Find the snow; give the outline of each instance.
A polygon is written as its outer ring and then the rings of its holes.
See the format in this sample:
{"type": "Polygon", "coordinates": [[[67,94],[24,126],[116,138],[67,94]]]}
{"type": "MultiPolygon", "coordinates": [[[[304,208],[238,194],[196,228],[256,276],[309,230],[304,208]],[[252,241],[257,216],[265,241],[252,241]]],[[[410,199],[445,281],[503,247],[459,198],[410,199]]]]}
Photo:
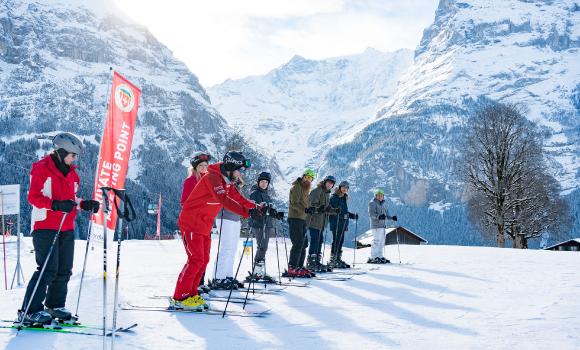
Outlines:
{"type": "Polygon", "coordinates": [[[447,210],[451,208],[452,204],[453,203],[444,203],[444,201],[440,201],[438,202],[430,203],[429,207],[427,207],[431,210],[437,211],[441,213],[442,214],[447,210]]]}
{"type": "MultiPolygon", "coordinates": [[[[278,294],[261,296],[260,300],[273,310],[267,318],[226,317],[132,311],[119,311],[119,324],[140,323],[133,334],[123,334],[116,341],[116,349],[256,349],[385,349],[389,348],[422,349],[576,349],[580,341],[580,253],[450,246],[402,246],[401,259],[408,264],[391,264],[344,282],[314,280],[310,288],[290,287],[278,294]]],[[[122,244],[120,299],[142,303],[159,302],[147,297],[156,294],[170,294],[185,258],[181,241],[127,241],[122,244]]],[[[22,332],[18,335],[12,330],[0,329],[0,349],[101,349],[101,338],[66,334],[22,332]]],[[[88,269],[79,312],[83,321],[92,324],[101,324],[102,253],[96,250],[90,252],[88,269]]],[[[22,288],[0,292],[0,311],[4,319],[14,317],[24,292],[22,288]]],[[[74,310],[85,243],[77,240],[74,274],[69,285],[68,307],[74,310]]],[[[29,278],[33,268],[32,242],[27,237],[22,248],[24,275],[29,278]]],[[[7,244],[9,282],[14,268],[15,258],[15,244],[7,244]]],[[[273,273],[276,265],[274,240],[270,240],[268,267],[273,273]]],[[[396,247],[388,245],[385,257],[398,261],[396,247]]],[[[367,247],[356,251],[357,261],[365,261],[370,251],[367,247]]],[[[344,256],[349,263],[352,259],[352,251],[346,248],[344,256]]],[[[109,250],[109,260],[114,260],[115,248],[109,250]]],[[[243,271],[247,269],[249,259],[245,257],[243,271]]],[[[113,280],[109,278],[111,301],[113,280]]],[[[210,261],[208,275],[214,265],[210,261]]],[[[370,265],[356,265],[366,269],[370,265]]]]}

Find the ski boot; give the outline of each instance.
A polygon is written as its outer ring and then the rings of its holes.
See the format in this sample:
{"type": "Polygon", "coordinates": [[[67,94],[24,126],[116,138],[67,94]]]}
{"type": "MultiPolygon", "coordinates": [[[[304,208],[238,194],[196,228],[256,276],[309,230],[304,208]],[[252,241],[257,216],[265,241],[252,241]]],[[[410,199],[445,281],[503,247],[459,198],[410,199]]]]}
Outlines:
{"type": "Polygon", "coordinates": [[[380,263],[383,264],[387,264],[391,263],[390,260],[389,260],[384,257],[380,257],[382,258],[378,258],[380,259],[380,263]]]}
{"type": "Polygon", "coordinates": [[[53,319],[57,320],[56,319],[63,321],[70,321],[72,318],[72,313],[63,307],[57,307],[53,308],[47,307],[43,310],[46,311],[53,319]]]}
{"type": "Polygon", "coordinates": [[[226,280],[228,280],[230,284],[230,287],[232,283],[234,285],[233,289],[241,289],[245,287],[243,283],[232,277],[226,277],[226,280]]]}
{"type": "Polygon", "coordinates": [[[172,298],[170,300],[170,309],[182,310],[203,311],[209,309],[209,306],[201,296],[197,295],[195,296],[189,297],[183,300],[176,300],[172,298]]]}
{"type": "Polygon", "coordinates": [[[301,273],[305,275],[305,277],[309,278],[314,277],[316,276],[314,271],[311,270],[307,268],[303,267],[299,268],[299,271],[301,271],[301,273]]]}
{"type": "Polygon", "coordinates": [[[381,264],[381,258],[377,257],[376,256],[375,258],[369,257],[367,261],[368,264],[381,264]]]}
{"type": "Polygon", "coordinates": [[[342,253],[341,251],[338,255],[337,253],[337,262],[339,266],[338,268],[344,269],[348,269],[352,267],[349,264],[342,260],[342,253]]]}
{"type": "Polygon", "coordinates": [[[211,287],[209,285],[203,284],[198,286],[198,294],[207,294],[211,291],[211,287]]]}
{"type": "Polygon", "coordinates": [[[235,285],[233,287],[231,281],[226,278],[227,279],[215,279],[210,282],[210,286],[211,290],[224,290],[237,289],[235,285]]]}
{"type": "Polygon", "coordinates": [[[317,254],[310,254],[312,255],[308,256],[307,263],[306,267],[310,270],[315,271],[319,271],[320,269],[320,260],[317,254]]]}
{"type": "Polygon", "coordinates": [[[53,319],[50,314],[43,310],[31,313],[29,313],[24,317],[24,310],[18,310],[18,322],[23,322],[24,325],[33,326],[40,326],[49,325],[52,323],[53,319]]]}
{"type": "Polygon", "coordinates": [[[308,278],[312,277],[307,273],[308,270],[301,268],[288,267],[287,271],[285,271],[282,275],[283,277],[294,278],[308,278]]]}

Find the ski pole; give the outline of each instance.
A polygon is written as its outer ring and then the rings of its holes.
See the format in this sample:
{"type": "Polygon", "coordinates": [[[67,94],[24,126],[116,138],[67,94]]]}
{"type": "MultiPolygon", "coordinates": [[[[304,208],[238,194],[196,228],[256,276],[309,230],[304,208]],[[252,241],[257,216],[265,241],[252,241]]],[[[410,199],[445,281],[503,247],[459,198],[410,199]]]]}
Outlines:
{"type": "Polygon", "coordinates": [[[397,245],[398,249],[399,263],[400,265],[401,263],[401,256],[400,251],[399,234],[399,230],[396,228],[395,227],[396,233],[397,245]]]}
{"type": "MultiPolygon", "coordinates": [[[[254,244],[254,238],[255,234],[250,229],[249,233],[252,237],[251,238],[250,252],[251,256],[251,267],[252,265],[251,271],[252,269],[251,275],[253,275],[255,266],[254,257],[254,248],[253,250],[254,244]]],[[[255,294],[255,283],[251,283],[253,282],[251,280],[248,285],[248,293],[251,286],[253,286],[253,294],[255,294]]]]}
{"type": "MultiPolygon", "coordinates": [[[[338,258],[341,253],[342,249],[342,245],[341,243],[345,235],[345,231],[347,227],[346,228],[349,219],[348,218],[348,211],[343,217],[343,222],[342,229],[337,236],[337,242],[333,242],[335,247],[335,256],[337,257],[337,261],[340,259],[338,258]]],[[[338,219],[341,217],[337,217],[337,230],[339,225],[338,224],[340,220],[338,219]]]]}
{"type": "MultiPolygon", "coordinates": [[[[230,301],[234,286],[232,282],[229,293],[224,310],[222,316],[222,318],[224,318],[226,314],[228,305],[230,301]]],[[[240,269],[244,254],[240,254],[240,257],[237,269],[234,278],[236,280],[240,269]]],[[[250,237],[250,233],[249,232],[244,243],[244,247],[246,247],[250,237]]]]}
{"type": "Polygon", "coordinates": [[[117,314],[118,304],[117,306],[118,299],[120,268],[121,246],[123,231],[123,221],[132,222],[135,218],[135,212],[130,200],[125,190],[123,189],[119,190],[115,189],[111,189],[120,200],[120,207],[118,206],[116,201],[114,201],[115,207],[118,214],[117,237],[117,257],[115,275],[115,284],[113,312],[111,350],[114,349],[116,329],[117,314]]]}
{"type": "Polygon", "coordinates": [[[325,262],[324,261],[325,254],[326,238],[326,226],[328,219],[328,213],[325,213],[321,234],[322,237],[320,238],[323,240],[322,244],[321,263],[325,262]]]}
{"type": "Polygon", "coordinates": [[[289,265],[289,260],[288,253],[287,244],[286,240],[289,234],[288,232],[289,228],[288,224],[286,227],[286,230],[282,232],[286,232],[285,233],[285,234],[283,233],[283,240],[284,244],[285,252],[286,257],[287,265],[289,265]]]}
{"type": "Polygon", "coordinates": [[[357,239],[358,223],[358,214],[357,217],[355,219],[355,225],[354,242],[355,246],[353,252],[353,268],[355,267],[356,261],[356,251],[358,247],[357,239]]]}
{"type": "Polygon", "coordinates": [[[111,350],[114,350],[117,312],[117,306],[119,283],[119,275],[120,259],[121,249],[123,218],[123,212],[125,208],[125,199],[126,194],[124,190],[118,190],[120,191],[115,191],[116,197],[120,195],[120,208],[117,210],[118,214],[118,224],[116,229],[117,235],[117,258],[115,274],[115,283],[112,324],[111,350]]]}
{"type": "Polygon", "coordinates": [[[274,226],[274,230],[276,239],[276,248],[277,262],[279,279],[278,281],[279,285],[282,285],[281,276],[280,260],[279,256],[278,237],[278,232],[276,228],[276,226],[274,226]]]}
{"type": "Polygon", "coordinates": [[[57,240],[58,240],[63,225],[68,213],[64,212],[58,229],[52,242],[44,262],[40,272],[34,288],[27,302],[27,305],[23,314],[21,318],[20,323],[17,327],[19,331],[23,326],[24,320],[27,315],[33,299],[36,293],[47,266],[57,240]]]}
{"type": "Polygon", "coordinates": [[[383,226],[383,244],[382,248],[383,252],[383,257],[385,257],[385,253],[386,239],[386,223],[384,223],[383,226]]]}
{"type": "Polygon", "coordinates": [[[75,313],[75,318],[78,320],[79,317],[78,314],[79,307],[84,278],[87,264],[87,260],[90,243],[91,234],[92,226],[92,222],[93,214],[91,213],[89,220],[89,224],[84,258],[83,267],[81,275],[78,295],[77,299],[77,303],[75,313]]]}
{"type": "Polygon", "coordinates": [[[106,309],[107,303],[107,224],[109,211],[109,207],[108,188],[104,187],[100,187],[103,195],[103,203],[102,207],[103,213],[103,291],[102,289],[103,297],[103,307],[102,311],[103,315],[103,327],[102,331],[103,343],[103,350],[106,350],[106,333],[107,329],[106,325],[107,317],[106,309]]]}
{"type": "Polygon", "coordinates": [[[217,273],[219,257],[221,241],[222,230],[223,224],[223,218],[224,210],[226,210],[222,208],[220,218],[220,226],[218,236],[218,243],[216,259],[214,273],[214,281],[215,281],[217,277],[217,273]]]}
{"type": "MultiPolygon", "coordinates": [[[[255,259],[252,257],[252,270],[250,274],[250,283],[246,292],[245,301],[244,299],[243,309],[245,309],[247,302],[251,285],[253,285],[253,294],[255,294],[255,282],[253,276],[254,278],[255,268],[256,263],[253,259],[255,259]]],[[[271,204],[269,204],[266,208],[266,210],[263,227],[262,234],[265,235],[266,222],[267,222],[269,215],[269,209],[271,204]]],[[[253,243],[252,245],[252,253],[253,251],[253,243]]]]}

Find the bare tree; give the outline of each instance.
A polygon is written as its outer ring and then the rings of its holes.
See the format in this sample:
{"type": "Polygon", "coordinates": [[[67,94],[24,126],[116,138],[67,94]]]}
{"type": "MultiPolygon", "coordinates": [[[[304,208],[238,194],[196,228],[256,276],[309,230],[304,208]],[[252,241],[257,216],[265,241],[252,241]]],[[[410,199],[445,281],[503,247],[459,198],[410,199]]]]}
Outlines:
{"type": "Polygon", "coordinates": [[[489,232],[494,231],[499,248],[504,247],[506,237],[513,239],[513,247],[526,248],[528,239],[539,237],[547,231],[558,231],[566,221],[567,211],[563,201],[559,196],[557,182],[545,170],[540,134],[535,125],[526,119],[521,108],[515,105],[490,102],[475,113],[470,122],[470,131],[467,135],[465,146],[465,168],[466,180],[472,193],[468,206],[470,219],[481,224],[489,232]]]}

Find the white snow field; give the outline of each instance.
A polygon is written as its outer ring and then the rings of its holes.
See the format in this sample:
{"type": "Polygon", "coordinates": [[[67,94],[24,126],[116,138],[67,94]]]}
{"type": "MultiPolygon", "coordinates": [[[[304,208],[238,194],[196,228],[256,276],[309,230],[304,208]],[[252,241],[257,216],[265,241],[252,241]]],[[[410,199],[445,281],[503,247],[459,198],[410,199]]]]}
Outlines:
{"type": "MultiPolygon", "coordinates": [[[[118,325],[139,324],[134,333],[118,336],[115,345],[116,349],[423,349],[579,349],[580,344],[580,255],[576,252],[561,252],[470,247],[427,246],[400,246],[403,264],[399,265],[396,246],[387,246],[385,255],[395,263],[342,282],[314,280],[308,288],[290,287],[277,294],[260,296],[259,301],[248,306],[266,305],[272,309],[270,315],[264,318],[227,317],[182,313],[135,311],[119,311],[118,325]]],[[[122,244],[120,300],[143,304],[164,304],[163,300],[148,298],[157,294],[171,294],[178,274],[185,260],[184,248],[179,240],[169,241],[127,241],[122,244]]],[[[102,349],[102,337],[27,331],[0,329],[0,348],[13,350],[52,349],[102,349]]],[[[89,267],[79,313],[83,322],[97,325],[102,322],[102,249],[97,248],[89,253],[89,267]]],[[[22,299],[24,288],[5,291],[2,275],[0,297],[0,315],[5,319],[14,317],[22,299]]],[[[67,306],[74,311],[85,245],[85,241],[77,241],[75,267],[70,284],[67,306]]],[[[23,262],[25,277],[29,278],[34,267],[29,238],[23,242],[23,262]]],[[[272,274],[277,274],[275,240],[271,240],[268,255],[268,268],[272,274]]],[[[16,244],[7,244],[9,285],[14,269],[16,244]]],[[[367,261],[369,248],[356,251],[357,262],[367,261]]],[[[112,301],[114,276],[110,271],[108,283],[111,287],[108,301],[112,301]]],[[[115,261],[116,245],[109,249],[109,259],[115,261]]],[[[345,261],[353,260],[352,250],[345,249],[345,261]]],[[[244,258],[243,272],[249,265],[249,258],[244,258]]],[[[373,265],[356,264],[365,270],[373,265]]],[[[214,269],[211,260],[209,274],[214,269]]],[[[280,241],[280,252],[285,249],[280,241]]]]}

